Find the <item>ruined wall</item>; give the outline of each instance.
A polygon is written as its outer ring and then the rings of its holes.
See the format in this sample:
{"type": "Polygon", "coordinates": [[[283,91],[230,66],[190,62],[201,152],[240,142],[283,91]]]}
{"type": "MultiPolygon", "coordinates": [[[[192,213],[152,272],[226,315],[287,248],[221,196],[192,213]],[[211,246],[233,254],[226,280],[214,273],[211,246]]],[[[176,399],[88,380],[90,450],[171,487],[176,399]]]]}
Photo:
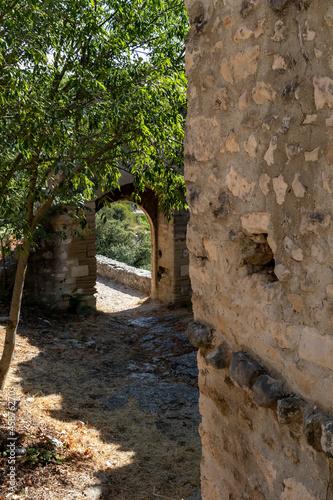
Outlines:
{"type": "Polygon", "coordinates": [[[332,499],[333,413],[333,337],[332,333],[333,279],[332,267],[333,245],[332,217],[333,161],[333,77],[332,73],[333,9],[330,2],[317,0],[186,0],[191,26],[187,42],[186,68],[189,80],[188,93],[189,103],[185,147],[185,176],[191,217],[188,232],[188,241],[195,321],[188,333],[192,342],[200,348],[198,353],[203,452],[202,467],[203,500],[237,499],[332,499]]]}
{"type": "Polygon", "coordinates": [[[86,212],[87,226],[83,233],[78,226],[73,225],[70,216],[66,214],[53,216],[50,220],[53,231],[67,234],[67,238],[58,237],[50,241],[44,241],[41,246],[33,251],[29,259],[25,285],[24,298],[25,303],[41,305],[46,308],[57,309],[64,309],[68,307],[69,300],[66,296],[82,295],[82,303],[95,308],[96,300],[94,296],[96,292],[95,288],[96,278],[95,212],[93,203],[86,203],[90,210],[86,212]],[[75,236],[74,230],[81,233],[83,237],[75,236]]]}
{"type": "Polygon", "coordinates": [[[186,234],[189,217],[188,211],[184,210],[178,210],[174,212],[172,221],[168,222],[162,213],[158,213],[158,220],[157,263],[157,297],[164,302],[186,302],[190,301],[191,293],[191,289],[189,275],[189,254],[186,245],[186,234]]]}
{"type": "MultiPolygon", "coordinates": [[[[69,304],[69,296],[82,295],[82,302],[94,308],[96,303],[95,288],[97,272],[96,257],[95,202],[86,203],[90,210],[86,214],[88,228],[83,232],[73,224],[68,214],[57,215],[49,218],[54,231],[67,234],[67,238],[58,237],[53,240],[43,241],[40,247],[33,250],[29,260],[25,286],[24,299],[25,304],[40,304],[46,308],[57,309],[66,309],[69,304]],[[78,231],[83,237],[73,235],[73,230],[78,231]]],[[[189,272],[189,258],[186,246],[186,231],[189,215],[186,210],[175,211],[173,218],[169,221],[158,211],[156,206],[156,215],[151,210],[144,211],[150,220],[152,247],[152,265],[151,278],[142,277],[143,289],[154,298],[170,304],[190,301],[191,291],[189,272]]],[[[117,281],[126,281],[130,287],[131,274],[118,270],[109,269],[110,279],[115,272],[119,275],[117,281]]],[[[133,275],[132,286],[137,289],[137,280],[133,275]]],[[[97,200],[98,209],[103,205],[103,200],[97,200]]],[[[141,270],[137,270],[139,274],[148,274],[141,270]]]]}
{"type": "Polygon", "coordinates": [[[152,286],[151,283],[151,272],[143,269],[136,268],[100,255],[96,255],[97,273],[100,277],[109,279],[136,290],[142,291],[148,296],[150,295],[152,286]]]}

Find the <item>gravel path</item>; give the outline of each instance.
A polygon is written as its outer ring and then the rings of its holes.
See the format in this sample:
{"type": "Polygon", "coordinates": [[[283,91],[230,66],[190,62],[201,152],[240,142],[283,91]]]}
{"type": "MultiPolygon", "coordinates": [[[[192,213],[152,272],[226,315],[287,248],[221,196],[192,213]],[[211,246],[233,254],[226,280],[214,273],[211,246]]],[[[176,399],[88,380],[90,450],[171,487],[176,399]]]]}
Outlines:
{"type": "MultiPolygon", "coordinates": [[[[28,500],[79,500],[83,499],[126,500],[200,500],[200,469],[201,445],[198,430],[199,422],[196,351],[186,338],[185,331],[192,318],[191,312],[183,308],[164,306],[137,292],[100,278],[97,284],[97,313],[87,316],[44,315],[39,309],[30,308],[23,311],[14,362],[9,381],[21,403],[16,418],[17,430],[21,437],[17,443],[23,448],[43,450],[50,436],[66,443],[62,453],[65,463],[46,462],[38,458],[36,465],[25,465],[26,455],[17,458],[17,493],[13,498],[28,500]]],[[[0,452],[6,449],[7,437],[5,414],[7,402],[4,398],[0,411],[0,452]]],[[[8,494],[5,477],[7,462],[0,454],[0,497],[8,494]]],[[[4,330],[0,320],[0,340],[4,330]]]]}

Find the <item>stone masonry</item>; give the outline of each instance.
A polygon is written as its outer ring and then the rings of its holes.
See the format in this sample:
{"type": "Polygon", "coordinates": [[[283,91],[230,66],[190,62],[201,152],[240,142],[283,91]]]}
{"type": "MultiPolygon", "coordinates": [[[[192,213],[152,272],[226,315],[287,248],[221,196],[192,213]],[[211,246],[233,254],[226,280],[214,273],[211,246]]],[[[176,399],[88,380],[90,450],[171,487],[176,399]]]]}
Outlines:
{"type": "MultiPolygon", "coordinates": [[[[50,223],[53,231],[62,233],[62,237],[57,237],[51,240],[43,241],[39,247],[30,255],[26,279],[24,299],[25,303],[38,304],[50,309],[66,309],[70,302],[70,297],[77,297],[86,305],[95,307],[96,261],[96,254],[95,213],[104,206],[105,201],[130,200],[134,185],[130,183],[122,185],[120,190],[110,193],[105,193],[94,201],[86,204],[89,209],[86,213],[87,225],[84,231],[72,222],[68,213],[59,214],[50,218],[50,223]]],[[[142,195],[141,206],[148,218],[151,230],[152,261],[151,282],[151,290],[145,289],[148,295],[165,303],[189,303],[191,295],[191,289],[189,275],[189,258],[186,246],[186,233],[189,214],[185,209],[174,211],[172,218],[169,222],[159,210],[156,196],[149,188],[142,195]]],[[[117,282],[117,269],[114,269],[113,277],[117,282]]],[[[122,270],[118,268],[118,273],[123,274],[122,270]]]]}
{"type": "Polygon", "coordinates": [[[186,69],[189,80],[188,93],[189,104],[185,145],[185,170],[190,218],[187,236],[195,322],[189,327],[188,336],[198,348],[202,444],[202,500],[311,500],[328,500],[333,498],[332,469],[333,445],[333,241],[332,218],[333,160],[333,7],[328,0],[186,0],[191,26],[187,41],[186,69]]]}

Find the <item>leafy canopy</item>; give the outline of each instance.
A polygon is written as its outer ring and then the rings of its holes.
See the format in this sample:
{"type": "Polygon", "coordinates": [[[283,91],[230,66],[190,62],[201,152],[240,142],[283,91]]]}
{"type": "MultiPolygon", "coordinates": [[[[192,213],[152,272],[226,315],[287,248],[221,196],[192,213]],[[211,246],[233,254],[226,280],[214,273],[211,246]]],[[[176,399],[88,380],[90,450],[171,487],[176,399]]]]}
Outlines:
{"type": "Polygon", "coordinates": [[[53,205],[68,204],[81,208],[96,190],[116,187],[119,177],[119,167],[132,173],[138,193],[148,184],[154,189],[159,197],[163,211],[183,205],[184,182],[180,173],[182,165],[183,112],[185,104],[185,79],[183,71],[184,39],[188,23],[182,1],[175,0],[0,0],[0,213],[14,221],[16,229],[31,236],[43,216],[53,205]]]}

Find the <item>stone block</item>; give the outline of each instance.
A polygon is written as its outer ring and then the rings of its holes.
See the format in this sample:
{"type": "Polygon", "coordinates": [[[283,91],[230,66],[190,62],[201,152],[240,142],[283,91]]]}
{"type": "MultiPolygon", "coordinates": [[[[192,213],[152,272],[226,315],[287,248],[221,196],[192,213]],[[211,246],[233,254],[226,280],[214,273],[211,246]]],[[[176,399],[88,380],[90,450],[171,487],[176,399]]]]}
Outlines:
{"type": "Polygon", "coordinates": [[[321,446],[323,450],[329,457],[333,458],[333,418],[328,418],[323,421],[322,420],[321,427],[322,432],[321,439],[321,446]]]}
{"type": "Polygon", "coordinates": [[[321,447],[322,429],[322,423],[326,417],[316,406],[308,405],[305,409],[303,421],[303,431],[305,435],[309,445],[319,451],[323,448],[321,447]]]}
{"type": "Polygon", "coordinates": [[[301,337],[299,348],[299,354],[300,358],[313,362],[323,367],[328,369],[333,370],[333,337],[325,335],[320,335],[316,330],[309,328],[304,328],[301,337]]]}
{"type": "Polygon", "coordinates": [[[252,387],[253,392],[255,401],[258,405],[266,408],[270,408],[276,406],[278,400],[283,396],[284,392],[283,387],[283,383],[279,380],[274,378],[267,374],[263,374],[258,377],[255,381],[252,387]]]}
{"type": "Polygon", "coordinates": [[[229,347],[224,343],[219,346],[208,354],[205,358],[207,363],[211,366],[217,369],[221,369],[225,368],[229,365],[231,356],[231,351],[229,347]]]}
{"type": "Polygon", "coordinates": [[[305,404],[304,400],[297,396],[290,396],[285,398],[278,400],[277,405],[277,416],[279,423],[283,424],[287,424],[298,421],[302,418],[304,410],[305,404]]]}
{"type": "Polygon", "coordinates": [[[210,347],[212,343],[213,337],[213,332],[211,328],[201,323],[197,322],[193,322],[189,324],[189,325],[186,331],[186,335],[192,345],[199,348],[204,347],[210,347]]]}
{"type": "Polygon", "coordinates": [[[189,265],[184,265],[180,267],[181,275],[182,276],[188,276],[189,274],[189,265]]]}
{"type": "Polygon", "coordinates": [[[74,278],[86,276],[90,275],[89,274],[89,266],[87,265],[84,265],[80,266],[73,266],[71,269],[71,276],[74,278]]]}
{"type": "Polygon", "coordinates": [[[243,388],[252,388],[253,385],[256,379],[266,371],[263,366],[252,358],[253,357],[242,351],[240,351],[233,354],[231,358],[228,374],[231,380],[237,385],[243,388]]]}

